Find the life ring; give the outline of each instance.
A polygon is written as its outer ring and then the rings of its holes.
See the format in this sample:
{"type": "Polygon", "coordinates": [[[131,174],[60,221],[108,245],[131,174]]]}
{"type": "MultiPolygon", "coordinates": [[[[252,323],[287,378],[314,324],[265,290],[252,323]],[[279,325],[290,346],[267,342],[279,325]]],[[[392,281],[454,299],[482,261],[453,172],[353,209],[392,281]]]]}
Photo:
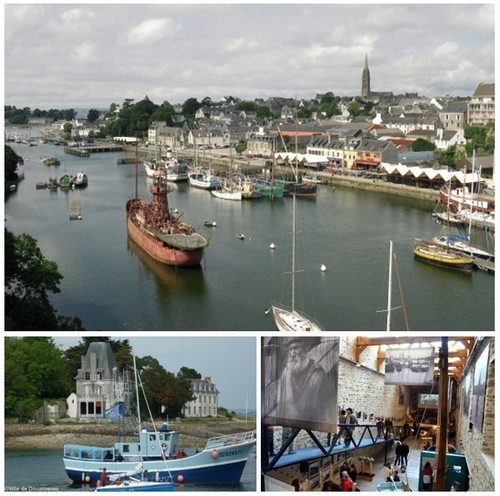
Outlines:
{"type": "Polygon", "coordinates": [[[166,443],[163,443],[162,446],[163,450],[166,450],[168,446],[166,443]]]}

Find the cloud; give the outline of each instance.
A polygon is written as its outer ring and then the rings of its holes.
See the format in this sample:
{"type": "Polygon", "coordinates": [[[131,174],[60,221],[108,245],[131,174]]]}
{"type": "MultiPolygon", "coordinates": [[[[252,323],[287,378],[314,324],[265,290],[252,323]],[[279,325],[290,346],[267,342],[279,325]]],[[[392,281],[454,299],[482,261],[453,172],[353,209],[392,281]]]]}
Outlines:
{"type": "Polygon", "coordinates": [[[174,24],[169,18],[160,18],[158,19],[149,19],[142,22],[130,30],[127,37],[127,43],[133,45],[143,45],[152,44],[158,42],[163,38],[174,33],[174,24]]]}
{"type": "Polygon", "coordinates": [[[77,61],[83,62],[95,59],[96,49],[96,44],[89,42],[85,42],[77,46],[76,46],[72,54],[72,58],[77,61]]]}
{"type": "Polygon", "coordinates": [[[241,38],[229,39],[225,46],[225,50],[228,52],[240,52],[243,50],[253,50],[259,47],[258,42],[249,40],[245,38],[241,37],[241,38]]]}

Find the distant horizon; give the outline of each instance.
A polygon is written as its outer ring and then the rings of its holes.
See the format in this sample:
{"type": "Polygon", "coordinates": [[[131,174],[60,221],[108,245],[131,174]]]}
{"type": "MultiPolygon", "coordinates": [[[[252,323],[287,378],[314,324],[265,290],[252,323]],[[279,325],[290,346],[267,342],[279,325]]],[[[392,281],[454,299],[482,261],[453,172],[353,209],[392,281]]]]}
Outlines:
{"type": "MultiPolygon", "coordinates": [[[[54,107],[47,108],[33,107],[29,105],[20,105],[20,106],[4,103],[4,106],[9,106],[17,108],[29,108],[32,113],[35,110],[45,111],[56,110],[66,110],[73,109],[75,112],[82,111],[96,110],[105,112],[109,111],[111,104],[122,105],[124,102],[118,102],[110,102],[108,106],[86,106],[84,107],[71,105],[67,107],[54,107]]],[[[453,95],[449,94],[428,96],[417,94],[414,98],[419,99],[467,99],[472,97],[479,84],[495,84],[495,82],[479,81],[470,95],[453,95]]],[[[253,102],[262,98],[265,101],[274,98],[293,99],[299,101],[304,100],[309,101],[314,100],[316,95],[310,98],[300,97],[290,97],[275,95],[271,97],[263,98],[259,97],[249,98],[241,98],[234,95],[230,95],[241,101],[248,101],[253,102]]],[[[413,95],[415,92],[408,92],[396,94],[393,92],[394,97],[409,98],[413,98],[407,95],[413,95]]],[[[181,106],[185,102],[179,102],[173,103],[167,100],[160,103],[155,102],[154,100],[150,99],[155,105],[161,105],[166,101],[173,106],[181,106]]],[[[333,95],[339,98],[355,98],[360,97],[360,95],[333,95]]],[[[145,95],[142,99],[134,100],[132,104],[142,101],[147,95],[145,95]]],[[[216,104],[222,102],[222,99],[211,101],[216,104]]],[[[190,98],[197,98],[195,97],[187,97],[190,98]]],[[[324,94],[329,92],[324,92],[324,94]]]]}

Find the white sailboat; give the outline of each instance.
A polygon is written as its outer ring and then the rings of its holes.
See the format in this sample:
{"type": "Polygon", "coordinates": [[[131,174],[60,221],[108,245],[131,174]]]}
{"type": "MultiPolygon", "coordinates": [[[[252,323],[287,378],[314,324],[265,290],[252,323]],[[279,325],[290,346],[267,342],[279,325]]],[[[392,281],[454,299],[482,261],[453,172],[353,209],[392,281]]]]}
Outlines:
{"type": "Polygon", "coordinates": [[[292,279],[292,302],[290,307],[277,303],[272,304],[272,310],[276,326],[279,331],[300,331],[315,332],[324,330],[322,326],[311,317],[302,312],[298,311],[295,306],[295,275],[299,272],[296,268],[296,236],[297,232],[296,207],[296,194],[292,194],[292,209],[293,213],[292,220],[292,269],[291,273],[292,279]]]}
{"type": "Polygon", "coordinates": [[[220,188],[211,190],[211,194],[220,199],[235,201],[242,201],[243,197],[240,185],[236,183],[234,179],[232,157],[232,150],[231,148],[229,171],[229,177],[227,181],[222,181],[220,187],[220,188]]]}

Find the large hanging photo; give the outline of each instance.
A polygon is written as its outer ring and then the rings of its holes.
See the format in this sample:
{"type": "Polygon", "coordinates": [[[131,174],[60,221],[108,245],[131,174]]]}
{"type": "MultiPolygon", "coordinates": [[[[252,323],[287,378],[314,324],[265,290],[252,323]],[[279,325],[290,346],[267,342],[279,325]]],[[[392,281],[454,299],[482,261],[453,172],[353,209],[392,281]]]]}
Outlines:
{"type": "Polygon", "coordinates": [[[326,432],[337,432],[337,407],[339,344],[338,337],[263,337],[262,342],[262,420],[264,424],[309,429],[326,432]]]}
{"type": "Polygon", "coordinates": [[[434,348],[420,348],[416,349],[395,349],[387,350],[386,355],[385,378],[385,384],[414,385],[427,385],[432,384],[433,380],[434,364],[434,358],[435,352],[434,348]]]}

